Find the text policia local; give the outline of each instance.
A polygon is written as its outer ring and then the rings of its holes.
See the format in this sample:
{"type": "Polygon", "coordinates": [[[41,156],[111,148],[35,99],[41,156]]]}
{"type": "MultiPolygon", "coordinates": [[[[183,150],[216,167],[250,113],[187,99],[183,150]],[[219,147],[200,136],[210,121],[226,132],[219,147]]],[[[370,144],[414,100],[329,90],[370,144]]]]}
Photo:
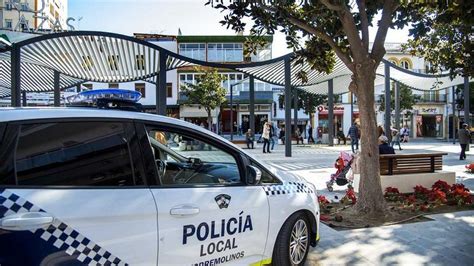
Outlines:
{"type": "MultiPolygon", "coordinates": [[[[243,217],[241,212],[238,217],[234,217],[227,219],[222,219],[219,221],[203,222],[196,226],[192,224],[186,225],[183,226],[183,234],[182,245],[187,245],[189,238],[195,238],[199,241],[205,241],[209,239],[216,239],[243,233],[248,232],[253,230],[252,220],[250,214],[243,217]]],[[[235,237],[224,240],[221,240],[201,245],[200,250],[200,255],[201,257],[237,248],[238,248],[235,237]]]]}

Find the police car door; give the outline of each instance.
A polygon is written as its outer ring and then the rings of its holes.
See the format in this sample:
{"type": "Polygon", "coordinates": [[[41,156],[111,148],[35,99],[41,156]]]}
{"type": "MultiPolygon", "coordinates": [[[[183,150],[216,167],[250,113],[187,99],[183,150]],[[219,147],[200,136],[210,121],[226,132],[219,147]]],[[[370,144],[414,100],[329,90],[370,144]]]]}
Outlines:
{"type": "Polygon", "coordinates": [[[4,134],[3,143],[0,130],[0,246],[0,265],[109,265],[142,264],[151,265],[157,263],[157,232],[156,209],[153,197],[148,187],[144,185],[142,161],[131,155],[140,149],[135,135],[133,123],[113,121],[82,122],[42,121],[25,123],[10,123],[4,134]]]}
{"type": "Polygon", "coordinates": [[[192,265],[216,265],[221,263],[248,264],[262,260],[267,237],[269,210],[267,199],[262,187],[246,185],[243,181],[246,173],[244,163],[238,150],[216,139],[210,133],[206,134],[182,127],[146,125],[146,133],[153,152],[149,152],[154,158],[159,178],[160,186],[151,189],[157,203],[159,231],[159,264],[192,265]]]}

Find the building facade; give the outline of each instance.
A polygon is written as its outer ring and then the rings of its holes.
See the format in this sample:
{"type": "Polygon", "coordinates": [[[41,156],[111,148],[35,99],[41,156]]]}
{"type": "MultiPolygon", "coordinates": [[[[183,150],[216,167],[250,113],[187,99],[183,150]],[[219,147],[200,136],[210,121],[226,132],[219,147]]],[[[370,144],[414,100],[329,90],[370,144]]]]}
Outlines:
{"type": "Polygon", "coordinates": [[[17,31],[26,31],[49,30],[55,29],[60,30],[66,30],[67,28],[68,0],[5,0],[0,3],[1,12],[0,13],[0,29],[3,29],[17,31]]]}
{"type": "MultiPolygon", "coordinates": [[[[392,126],[398,128],[408,126],[412,138],[433,138],[444,139],[452,137],[452,104],[453,94],[451,88],[440,90],[430,90],[429,86],[424,90],[412,90],[413,97],[417,99],[411,110],[401,110],[400,121],[401,125],[395,125],[395,115],[393,110],[391,118],[392,126]]],[[[334,105],[334,131],[336,135],[339,132],[347,136],[348,131],[353,121],[358,122],[359,116],[359,112],[357,104],[357,98],[349,92],[336,97],[334,105]],[[351,117],[351,99],[353,99],[353,111],[351,117]]],[[[419,73],[429,73],[431,66],[421,58],[402,52],[401,43],[385,43],[386,55],[383,57],[400,67],[419,73]]],[[[327,109],[325,106],[320,106],[315,116],[315,123],[318,127],[319,137],[323,139],[323,143],[328,130],[327,109]]],[[[375,86],[375,99],[376,105],[374,110],[377,115],[377,124],[384,126],[385,112],[380,110],[380,105],[383,101],[385,88],[384,84],[375,86]]],[[[456,116],[460,115],[463,116],[463,112],[455,109],[456,116]]],[[[392,81],[391,87],[395,86],[392,81]]]]}
{"type": "MultiPolygon", "coordinates": [[[[231,63],[256,62],[271,59],[272,36],[265,37],[267,42],[266,46],[258,50],[257,53],[247,57],[244,54],[245,48],[245,42],[248,36],[239,35],[231,36],[191,36],[177,35],[178,54],[202,61],[233,64],[231,63]]],[[[233,132],[244,132],[250,127],[249,122],[249,83],[247,75],[242,73],[225,69],[218,69],[218,71],[223,78],[222,86],[227,90],[227,102],[220,107],[212,111],[212,123],[216,131],[229,133],[233,125],[233,132]],[[233,104],[231,110],[230,101],[231,94],[233,104]]],[[[271,109],[273,96],[272,91],[273,85],[255,80],[255,89],[256,93],[255,102],[255,128],[257,132],[261,131],[261,126],[264,120],[271,119],[271,109]]],[[[180,118],[196,124],[207,126],[207,113],[197,104],[189,103],[181,96],[179,101],[180,107],[180,118]]],[[[186,84],[195,84],[200,74],[199,69],[192,67],[184,67],[177,70],[179,81],[178,87],[186,86],[186,84]]]]}

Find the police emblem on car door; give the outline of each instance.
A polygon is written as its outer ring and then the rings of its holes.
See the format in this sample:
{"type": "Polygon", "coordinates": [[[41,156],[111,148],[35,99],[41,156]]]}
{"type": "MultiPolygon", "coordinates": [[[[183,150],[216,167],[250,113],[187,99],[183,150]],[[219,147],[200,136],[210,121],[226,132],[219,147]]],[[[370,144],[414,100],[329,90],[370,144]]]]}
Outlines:
{"type": "Polygon", "coordinates": [[[221,194],[217,196],[216,195],[215,200],[220,209],[227,208],[229,206],[231,198],[232,197],[226,194],[221,194]]]}

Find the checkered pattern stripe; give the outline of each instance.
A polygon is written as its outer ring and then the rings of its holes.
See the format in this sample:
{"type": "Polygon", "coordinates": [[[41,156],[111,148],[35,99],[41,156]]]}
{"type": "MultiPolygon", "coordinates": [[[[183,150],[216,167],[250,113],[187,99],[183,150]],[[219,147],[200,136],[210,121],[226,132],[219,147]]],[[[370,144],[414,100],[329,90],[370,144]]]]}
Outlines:
{"type": "Polygon", "coordinates": [[[288,184],[282,185],[273,185],[263,186],[264,192],[268,195],[282,195],[296,193],[313,193],[313,190],[303,183],[293,182],[288,182],[288,184]]]}
{"type": "MultiPolygon", "coordinates": [[[[78,232],[58,219],[55,218],[52,224],[46,229],[31,230],[31,232],[45,241],[59,249],[64,251],[86,265],[128,265],[118,258],[78,232]]],[[[43,210],[17,195],[5,189],[0,189],[0,218],[17,213],[30,212],[45,212],[43,210]]]]}

